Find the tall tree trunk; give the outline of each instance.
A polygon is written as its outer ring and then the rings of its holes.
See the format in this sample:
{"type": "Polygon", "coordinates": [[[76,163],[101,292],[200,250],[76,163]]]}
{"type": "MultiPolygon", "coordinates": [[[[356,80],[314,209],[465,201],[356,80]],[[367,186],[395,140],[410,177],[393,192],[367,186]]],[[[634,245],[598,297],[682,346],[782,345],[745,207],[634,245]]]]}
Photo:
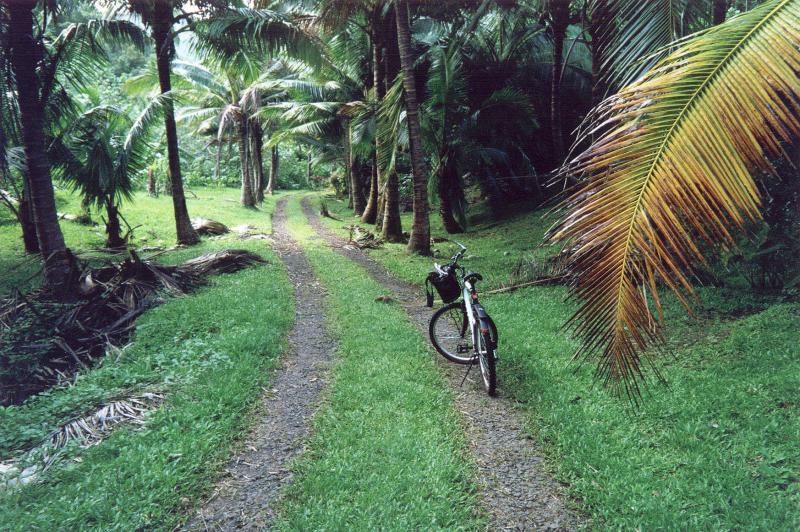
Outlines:
{"type": "Polygon", "coordinates": [[[220,180],[221,161],[223,145],[222,140],[218,138],[217,140],[215,154],[214,179],[218,184],[220,180]]]}
{"type": "MultiPolygon", "coordinates": [[[[164,102],[164,119],[167,144],[168,164],[168,173],[176,225],[177,243],[185,245],[197,244],[200,240],[191,224],[183,188],[177,132],[174,114],[174,107],[171,99],[164,102]]],[[[173,17],[171,5],[165,2],[155,2],[154,12],[154,18],[152,22],[152,35],[154,39],[160,88],[162,95],[171,91],[171,81],[170,77],[173,46],[171,31],[173,17]]]]}
{"type": "Polygon", "coordinates": [[[407,114],[407,119],[413,178],[413,210],[411,234],[408,245],[408,249],[413,252],[425,255],[431,255],[430,238],[429,208],[427,194],[427,178],[425,174],[425,168],[421,129],[419,118],[419,107],[417,99],[413,59],[411,55],[411,40],[408,16],[408,0],[395,0],[396,20],[399,51],[403,75],[403,82],[407,114]]]}
{"type": "Polygon", "coordinates": [[[21,196],[19,199],[18,210],[18,217],[22,229],[24,248],[26,253],[37,253],[40,251],[34,219],[29,180],[27,173],[23,173],[23,188],[21,196]]]}
{"type": "Polygon", "coordinates": [[[241,116],[240,120],[238,140],[241,175],[241,184],[240,205],[247,207],[253,207],[255,204],[255,197],[253,193],[249,150],[250,145],[248,122],[245,116],[241,116]]]}
{"type": "Polygon", "coordinates": [[[265,187],[263,165],[263,130],[260,123],[257,120],[253,122],[253,153],[254,173],[255,177],[254,182],[255,198],[258,203],[262,203],[264,199],[264,189],[265,187]]]}
{"type": "Polygon", "coordinates": [[[717,25],[725,22],[728,9],[729,5],[729,0],[714,0],[713,9],[713,24],[717,25]]]}
{"type": "Polygon", "coordinates": [[[386,182],[386,190],[384,196],[382,235],[385,240],[391,242],[401,242],[403,238],[400,214],[400,201],[399,194],[398,177],[396,172],[391,172],[387,175],[386,182]]]}
{"type": "Polygon", "coordinates": [[[121,236],[121,228],[118,210],[116,206],[111,198],[106,198],[106,210],[107,214],[106,229],[107,238],[106,241],[106,247],[110,249],[118,249],[124,247],[125,243],[121,236]]]}
{"type": "MultiPolygon", "coordinates": [[[[379,189],[378,174],[375,170],[374,159],[373,161],[373,165],[370,166],[369,187],[368,198],[361,219],[363,223],[373,224],[376,222],[377,216],[379,197],[379,189]]],[[[359,172],[359,181],[361,181],[361,177],[359,172]]],[[[362,168],[367,165],[361,165],[362,168]]]]}
{"type": "Polygon", "coordinates": [[[343,127],[344,169],[344,179],[348,197],[348,208],[354,209],[353,178],[352,161],[352,157],[349,119],[343,119],[343,127]]]}
{"type": "Polygon", "coordinates": [[[347,128],[348,170],[353,211],[356,216],[361,216],[366,208],[366,199],[364,195],[363,182],[360,173],[360,165],[353,151],[351,140],[352,126],[348,119],[347,128]]]}
{"type": "Polygon", "coordinates": [[[307,155],[306,182],[306,189],[310,189],[311,185],[312,171],[312,154],[310,150],[307,155]]]}
{"type": "MultiPolygon", "coordinates": [[[[399,180],[395,170],[390,168],[388,175],[382,176],[385,184],[379,178],[379,184],[384,190],[383,196],[378,209],[381,234],[386,241],[393,242],[399,242],[403,239],[400,213],[399,180]]],[[[399,54],[397,44],[396,24],[395,17],[390,14],[384,19],[383,33],[388,37],[394,37],[393,43],[385,38],[383,44],[385,52],[385,59],[382,63],[382,67],[380,71],[381,76],[379,83],[381,99],[385,96],[386,92],[399,72],[399,54]]],[[[380,150],[390,149],[382,144],[380,150]]]]}
{"type": "Polygon", "coordinates": [[[279,150],[277,145],[271,148],[271,159],[270,172],[269,179],[266,191],[268,194],[272,195],[277,185],[277,180],[279,168],[279,150]]]}
{"type": "Polygon", "coordinates": [[[154,169],[151,166],[147,171],[147,177],[148,175],[147,184],[147,192],[149,196],[154,197],[158,197],[158,192],[154,169]]]}
{"type": "Polygon", "coordinates": [[[448,156],[445,154],[440,174],[438,177],[437,190],[440,202],[440,213],[443,225],[447,233],[451,234],[462,233],[463,229],[453,215],[453,191],[458,184],[454,169],[451,161],[447,160],[448,156]]]}
{"type": "Polygon", "coordinates": [[[551,7],[553,42],[553,63],[551,85],[551,127],[554,163],[556,167],[561,164],[565,155],[562,122],[561,74],[563,63],[563,47],[567,28],[569,24],[569,0],[554,0],[551,7]]]}
{"type": "Polygon", "coordinates": [[[44,259],[44,275],[46,288],[66,296],[73,294],[77,286],[75,275],[74,258],[66,247],[57,217],[55,198],[49,164],[46,154],[43,130],[43,104],[40,100],[39,86],[36,69],[40,61],[40,49],[33,37],[33,11],[36,5],[36,0],[21,0],[6,3],[10,18],[10,33],[8,38],[11,49],[11,62],[16,81],[24,149],[28,173],[33,216],[40,251],[44,259]]]}
{"type": "MultiPolygon", "coordinates": [[[[383,83],[383,68],[381,36],[378,26],[380,19],[380,13],[377,7],[373,13],[370,24],[371,28],[370,37],[371,37],[373,86],[376,100],[379,106],[385,94],[385,87],[383,83]]],[[[380,128],[376,127],[372,177],[367,203],[361,219],[365,223],[375,223],[378,218],[379,191],[382,183],[382,176],[379,168],[375,161],[381,157],[382,147],[381,137],[379,133],[380,128]]]]}

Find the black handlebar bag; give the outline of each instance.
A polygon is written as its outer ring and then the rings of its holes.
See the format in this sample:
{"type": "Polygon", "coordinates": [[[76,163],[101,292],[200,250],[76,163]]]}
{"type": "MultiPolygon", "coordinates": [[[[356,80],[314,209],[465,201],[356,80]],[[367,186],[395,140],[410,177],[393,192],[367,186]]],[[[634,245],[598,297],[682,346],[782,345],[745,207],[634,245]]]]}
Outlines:
{"type": "Polygon", "coordinates": [[[426,303],[428,307],[433,307],[434,297],[432,288],[434,288],[444,303],[447,304],[456,300],[460,295],[461,290],[454,272],[442,273],[435,271],[429,273],[425,281],[426,289],[426,303]]]}

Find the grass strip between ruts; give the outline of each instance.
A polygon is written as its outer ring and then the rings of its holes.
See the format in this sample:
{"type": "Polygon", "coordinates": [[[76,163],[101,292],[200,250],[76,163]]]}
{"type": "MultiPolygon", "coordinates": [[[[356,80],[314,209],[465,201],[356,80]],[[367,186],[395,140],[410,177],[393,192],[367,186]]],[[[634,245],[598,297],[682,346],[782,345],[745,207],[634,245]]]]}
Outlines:
{"type": "Polygon", "coordinates": [[[481,526],[472,479],[474,471],[447,385],[437,371],[431,351],[399,305],[374,301],[387,292],[358,265],[330,250],[321,240],[312,238],[313,232],[301,212],[297,196],[288,205],[290,231],[302,244],[315,271],[328,292],[327,304],[328,322],[338,342],[338,357],[326,401],[316,416],[309,449],[296,464],[298,474],[285,499],[278,528],[299,530],[454,529],[475,529],[481,526]]]}

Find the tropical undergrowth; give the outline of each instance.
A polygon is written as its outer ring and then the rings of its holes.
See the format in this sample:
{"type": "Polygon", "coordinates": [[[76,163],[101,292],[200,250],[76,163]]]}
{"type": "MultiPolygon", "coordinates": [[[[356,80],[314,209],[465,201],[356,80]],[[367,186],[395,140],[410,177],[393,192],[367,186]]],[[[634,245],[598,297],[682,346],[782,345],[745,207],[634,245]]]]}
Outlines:
{"type": "MultiPolygon", "coordinates": [[[[575,310],[562,286],[533,287],[481,297],[500,330],[499,380],[502,393],[525,405],[531,433],[542,442],[558,474],[597,522],[613,528],[658,528],[791,530],[800,527],[800,456],[796,444],[800,439],[800,355],[796,347],[796,332],[800,327],[800,304],[770,293],[753,292],[747,283],[732,279],[726,288],[698,287],[697,319],[688,316],[676,299],[665,298],[667,343],[657,357],[668,384],[649,383],[639,409],[615,397],[593,380],[592,369],[569,361],[577,346],[562,326],[575,310]]],[[[456,238],[470,248],[462,265],[485,275],[484,290],[506,282],[520,256],[547,257],[555,248],[537,248],[549,222],[537,212],[519,214],[499,223],[474,220],[471,231],[456,238]]],[[[399,277],[420,284],[431,267],[431,259],[407,255],[402,245],[389,244],[368,253],[399,277]]],[[[341,221],[324,221],[346,238],[344,226],[355,222],[340,202],[328,201],[328,207],[341,221]]],[[[437,244],[439,263],[449,257],[454,247],[446,242],[437,244]]],[[[446,236],[438,220],[432,220],[432,236],[446,236]]]]}

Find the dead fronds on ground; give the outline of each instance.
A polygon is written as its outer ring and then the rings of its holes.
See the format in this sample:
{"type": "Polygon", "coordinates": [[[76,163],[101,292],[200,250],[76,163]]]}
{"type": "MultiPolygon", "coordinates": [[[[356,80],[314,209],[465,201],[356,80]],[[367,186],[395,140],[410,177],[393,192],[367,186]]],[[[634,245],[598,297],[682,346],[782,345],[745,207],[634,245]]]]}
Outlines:
{"type": "Polygon", "coordinates": [[[349,230],[349,243],[351,243],[360,249],[376,249],[382,247],[384,241],[373,233],[357,225],[352,225],[345,228],[349,230]]]}
{"type": "Polygon", "coordinates": [[[126,259],[100,267],[86,267],[80,277],[78,295],[70,302],[55,300],[48,293],[37,291],[26,295],[19,292],[0,301],[0,405],[15,404],[34,394],[55,384],[68,383],[79,370],[90,367],[94,359],[103,356],[110,346],[121,346],[135,328],[135,320],[148,309],[163,302],[166,297],[183,295],[203,284],[208,276],[223,273],[231,273],[264,261],[261,257],[248,251],[231,249],[206,254],[176,266],[167,266],[141,259],[132,249],[126,259]]]}

